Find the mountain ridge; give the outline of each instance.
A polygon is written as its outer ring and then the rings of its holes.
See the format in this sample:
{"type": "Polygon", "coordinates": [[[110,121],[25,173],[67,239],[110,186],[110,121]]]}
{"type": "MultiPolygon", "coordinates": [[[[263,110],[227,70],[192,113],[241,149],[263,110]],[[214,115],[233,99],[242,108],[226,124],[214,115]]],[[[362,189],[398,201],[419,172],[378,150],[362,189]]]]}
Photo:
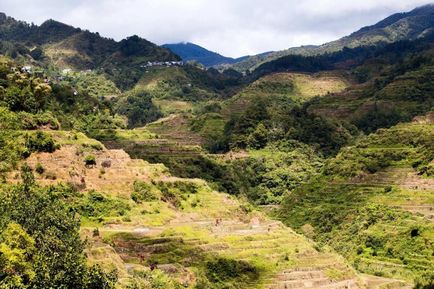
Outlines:
{"type": "Polygon", "coordinates": [[[396,13],[380,21],[373,25],[363,27],[359,30],[337,40],[326,43],[318,46],[310,45],[291,48],[284,50],[263,54],[255,55],[233,65],[234,69],[241,71],[251,70],[266,62],[273,60],[289,55],[294,55],[298,54],[306,56],[311,56],[335,52],[341,50],[345,47],[352,48],[363,46],[377,45],[383,43],[390,43],[402,40],[413,40],[423,36],[434,29],[434,4],[429,4],[415,8],[408,12],[400,13],[396,13]]]}
{"type": "Polygon", "coordinates": [[[210,67],[223,64],[230,64],[235,63],[247,58],[247,56],[236,58],[227,57],[215,52],[209,50],[203,47],[193,43],[189,42],[179,42],[181,43],[167,44],[161,46],[167,48],[174,53],[178,55],[185,61],[196,61],[202,64],[207,67],[210,67]]]}
{"type": "Polygon", "coordinates": [[[51,19],[44,22],[39,26],[16,20],[3,13],[0,19],[0,53],[4,54],[13,58],[22,58],[25,63],[33,63],[38,66],[55,66],[62,69],[87,70],[101,70],[106,74],[121,88],[131,88],[145,72],[141,67],[149,62],[179,61],[180,57],[170,51],[136,35],[117,41],[110,38],[102,37],[99,33],[95,33],[68,25],[51,19]],[[36,50],[40,51],[36,55],[32,52],[36,50]]]}

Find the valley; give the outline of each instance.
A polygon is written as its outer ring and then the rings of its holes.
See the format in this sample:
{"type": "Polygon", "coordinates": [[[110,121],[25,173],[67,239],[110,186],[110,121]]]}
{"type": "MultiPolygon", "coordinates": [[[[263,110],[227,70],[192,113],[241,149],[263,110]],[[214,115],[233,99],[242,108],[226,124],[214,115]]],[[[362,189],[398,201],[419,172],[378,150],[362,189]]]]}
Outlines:
{"type": "Polygon", "coordinates": [[[430,289],[434,285],[434,43],[431,4],[406,13],[394,15],[372,26],[363,28],[347,37],[321,46],[300,48],[237,60],[207,51],[191,43],[159,46],[137,36],[117,41],[52,20],[37,26],[0,14],[0,288],[206,289],[312,289],[317,288],[344,289],[430,289]],[[398,36],[393,32],[407,23],[408,29],[398,36]]]}

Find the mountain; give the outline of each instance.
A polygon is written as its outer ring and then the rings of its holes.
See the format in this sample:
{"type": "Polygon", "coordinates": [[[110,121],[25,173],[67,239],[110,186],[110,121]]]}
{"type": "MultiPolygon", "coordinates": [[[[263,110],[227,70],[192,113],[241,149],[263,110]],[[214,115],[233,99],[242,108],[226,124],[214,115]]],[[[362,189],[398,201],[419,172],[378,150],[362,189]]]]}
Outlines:
{"type": "Polygon", "coordinates": [[[178,55],[185,61],[196,61],[202,64],[207,67],[209,67],[224,64],[229,64],[239,62],[247,57],[243,57],[236,59],[232,58],[223,56],[215,52],[210,51],[198,45],[192,43],[186,42],[187,43],[183,43],[171,44],[166,44],[162,46],[167,48],[174,53],[178,55]]]}
{"type": "MultiPolygon", "coordinates": [[[[434,31],[421,28],[402,40],[391,40],[315,55],[306,53],[319,47],[300,47],[297,55],[288,55],[262,64],[246,76],[229,68],[221,74],[216,68],[203,69],[202,65],[156,64],[141,67],[147,60],[180,59],[176,55],[135,35],[119,42],[51,20],[36,27],[0,14],[0,283],[2,288],[12,288],[201,289],[205,288],[276,289],[282,288],[429,289],[434,288],[434,60],[434,31]],[[60,73],[66,67],[77,71],[60,73]]],[[[398,14],[352,34],[355,38],[378,33],[397,22],[416,18],[426,28],[432,19],[425,17],[427,6],[408,14],[398,14]]]]}
{"type": "Polygon", "coordinates": [[[94,33],[67,25],[53,20],[47,20],[39,26],[16,20],[1,13],[0,18],[0,53],[19,59],[27,63],[32,63],[40,65],[51,65],[61,69],[70,68],[76,70],[102,70],[121,88],[125,89],[133,86],[144,73],[144,69],[140,67],[150,62],[179,61],[179,57],[167,49],[156,45],[135,35],[122,40],[118,42],[114,40],[100,36],[99,33],[94,33]]]}
{"type": "Polygon", "coordinates": [[[340,51],[345,47],[352,48],[364,46],[376,45],[382,43],[392,43],[401,40],[413,40],[423,37],[434,30],[434,4],[424,5],[406,13],[400,13],[394,14],[371,26],[364,27],[346,37],[318,46],[311,45],[291,48],[285,50],[258,55],[249,57],[233,65],[234,68],[240,71],[251,70],[257,67],[261,64],[288,55],[302,55],[309,56],[340,51]]]}

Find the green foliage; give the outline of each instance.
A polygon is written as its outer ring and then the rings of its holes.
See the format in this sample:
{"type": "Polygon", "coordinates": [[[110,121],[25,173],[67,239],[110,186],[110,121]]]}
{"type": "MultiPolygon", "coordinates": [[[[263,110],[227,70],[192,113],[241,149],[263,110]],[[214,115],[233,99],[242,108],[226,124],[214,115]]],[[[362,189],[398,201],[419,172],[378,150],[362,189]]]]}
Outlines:
{"type": "Polygon", "coordinates": [[[94,155],[87,155],[84,160],[85,165],[88,166],[92,166],[96,165],[96,159],[94,155]]]}
{"type": "Polygon", "coordinates": [[[252,133],[248,136],[247,141],[247,145],[249,148],[256,149],[260,149],[265,147],[267,143],[268,138],[267,140],[268,131],[265,126],[261,123],[260,123],[252,133]]]}
{"type": "Polygon", "coordinates": [[[370,110],[354,121],[355,125],[360,129],[369,133],[375,132],[377,129],[390,127],[396,124],[401,121],[408,121],[410,120],[408,115],[403,115],[396,110],[384,109],[381,108],[379,109],[370,110]]]}
{"type": "Polygon", "coordinates": [[[366,174],[371,174],[393,165],[410,165],[419,170],[420,174],[430,175],[430,163],[434,157],[432,152],[434,148],[432,140],[433,135],[431,126],[402,125],[387,130],[383,129],[362,139],[354,146],[343,149],[336,157],[328,162],[325,169],[325,174],[343,177],[354,177],[366,174]]]}
{"type": "Polygon", "coordinates": [[[416,284],[414,288],[415,289],[433,289],[434,287],[434,277],[432,273],[430,275],[429,273],[424,276],[416,280],[416,284]]]}
{"type": "Polygon", "coordinates": [[[131,282],[127,287],[127,289],[179,289],[183,286],[177,282],[172,278],[170,278],[160,270],[147,271],[143,271],[135,270],[133,273],[134,278],[131,282]]]}
{"type": "Polygon", "coordinates": [[[42,60],[44,58],[44,54],[43,50],[39,47],[38,47],[34,48],[34,49],[30,51],[30,56],[35,60],[42,60]]]}
{"type": "Polygon", "coordinates": [[[223,151],[227,149],[227,144],[225,144],[224,133],[224,129],[226,121],[224,119],[220,114],[214,113],[205,113],[194,118],[190,125],[192,131],[199,134],[206,139],[206,143],[202,146],[206,149],[211,152],[219,152],[223,151]]]}
{"type": "Polygon", "coordinates": [[[19,224],[13,222],[8,224],[4,231],[0,235],[0,286],[5,285],[10,286],[12,288],[28,288],[27,284],[31,282],[35,277],[36,275],[33,268],[33,259],[35,251],[35,242],[33,238],[27,234],[19,224]]]}
{"type": "MultiPolygon", "coordinates": [[[[63,187],[43,189],[35,185],[30,171],[26,168],[23,172],[24,184],[8,187],[0,192],[0,225],[2,249],[6,243],[12,250],[18,249],[15,253],[20,259],[13,259],[22,264],[14,264],[26,269],[13,268],[15,271],[8,271],[9,276],[0,274],[0,283],[8,288],[114,288],[113,284],[116,279],[113,275],[107,275],[97,268],[89,268],[86,264],[86,259],[83,253],[84,245],[79,236],[79,221],[73,212],[62,197],[67,193],[63,187]],[[22,282],[24,286],[16,287],[17,281],[22,282]],[[17,239],[18,235],[23,237],[17,239]]],[[[7,254],[0,257],[2,261],[7,254]]]]}
{"type": "Polygon", "coordinates": [[[161,194],[158,189],[154,186],[148,183],[136,181],[134,183],[134,191],[131,195],[132,200],[137,203],[154,201],[159,200],[161,196],[160,197],[161,194]]]}
{"type": "MultiPolygon", "coordinates": [[[[275,72],[284,71],[290,71],[313,72],[346,68],[353,68],[359,66],[369,59],[382,56],[387,60],[397,61],[396,59],[402,58],[415,52],[426,49],[426,45],[432,41],[432,34],[430,37],[420,38],[414,41],[406,40],[398,41],[385,45],[368,45],[363,41],[363,45],[357,44],[352,46],[352,48],[342,46],[339,48],[331,51],[331,53],[306,55],[294,54],[290,54],[259,65],[252,74],[257,77],[275,72]]],[[[360,69],[356,71],[359,81],[364,81],[368,76],[366,72],[360,69]]]]}
{"type": "Polygon", "coordinates": [[[16,167],[17,163],[21,160],[22,156],[26,154],[27,150],[25,146],[25,142],[23,137],[21,133],[14,130],[0,130],[0,176],[16,167]]]}
{"type": "Polygon", "coordinates": [[[19,70],[14,72],[12,68],[14,64],[11,62],[0,59],[0,70],[4,73],[0,73],[0,83],[1,87],[0,92],[0,105],[8,107],[12,111],[21,111],[32,112],[34,113],[46,106],[51,94],[52,89],[51,89],[50,85],[46,84],[42,79],[34,76],[30,76],[23,72],[22,74],[19,70]]]}
{"type": "Polygon", "coordinates": [[[38,74],[29,74],[21,72],[21,67],[12,61],[0,58],[0,118],[4,120],[1,125],[11,129],[19,128],[26,129],[37,129],[42,128],[59,129],[62,124],[62,128],[75,128],[79,130],[88,132],[97,129],[112,129],[125,127],[125,120],[114,114],[112,108],[112,101],[93,96],[100,93],[105,92],[113,87],[106,87],[105,79],[99,81],[100,77],[90,74],[89,78],[96,77],[97,81],[91,85],[87,83],[86,73],[82,78],[68,78],[64,81],[51,83],[45,80],[49,77],[38,74]]]}
{"type": "Polygon", "coordinates": [[[118,272],[114,271],[107,273],[98,265],[96,265],[89,268],[86,277],[85,281],[84,288],[89,289],[110,289],[115,288],[115,286],[117,282],[117,273],[118,272]]]}
{"type": "Polygon", "coordinates": [[[89,71],[87,72],[73,72],[69,73],[63,77],[65,82],[69,83],[73,87],[80,93],[87,93],[91,97],[96,99],[103,98],[108,96],[112,97],[120,94],[120,91],[113,82],[108,79],[105,75],[96,73],[97,72],[89,71]]]}
{"type": "Polygon", "coordinates": [[[236,90],[243,85],[243,79],[237,75],[224,74],[214,70],[204,70],[191,65],[185,65],[181,67],[157,68],[150,68],[137,85],[137,88],[145,90],[157,99],[173,99],[196,102],[207,100],[212,100],[224,98],[233,95],[236,90]]]}
{"type": "MultiPolygon", "coordinates": [[[[160,155],[150,158],[145,151],[135,150],[134,157],[143,158],[153,162],[163,163],[170,169],[171,173],[179,177],[190,178],[199,178],[207,180],[215,189],[235,195],[241,195],[245,196],[254,203],[263,205],[279,203],[285,193],[294,189],[319,173],[323,162],[322,157],[317,154],[312,147],[296,142],[287,142],[273,143],[261,150],[251,151],[243,157],[231,159],[224,159],[215,156],[203,154],[180,158],[175,158],[171,155],[160,155]]],[[[182,189],[185,185],[177,182],[178,189],[185,192],[195,192],[191,188],[182,189]]],[[[140,197],[135,194],[135,198],[140,197]]]]}
{"type": "MultiPolygon", "coordinates": [[[[433,226],[429,221],[398,209],[393,204],[396,192],[393,186],[380,186],[370,176],[379,173],[377,176],[385,173],[387,168],[409,168],[420,169],[422,163],[426,165],[433,161],[433,136],[432,125],[403,124],[391,128],[378,130],[377,133],[361,138],[355,145],[344,149],[334,158],[327,161],[322,174],[284,196],[280,213],[281,218],[292,227],[302,231],[305,226],[313,226],[309,236],[321,243],[329,245],[342,254],[360,271],[376,275],[410,280],[421,279],[420,284],[424,284],[432,266],[432,232],[433,226]],[[386,205],[378,202],[379,199],[385,200],[386,205]]],[[[413,198],[409,195],[405,201],[412,202],[413,198]]]]}
{"type": "Polygon", "coordinates": [[[19,128],[18,121],[18,115],[12,112],[7,108],[3,107],[0,106],[0,128],[2,131],[5,130],[10,130],[19,128]]]}
{"type": "Polygon", "coordinates": [[[355,128],[345,123],[312,114],[308,112],[306,107],[300,107],[280,101],[275,102],[262,98],[255,98],[245,111],[239,116],[233,115],[230,121],[226,124],[225,133],[225,137],[230,148],[245,148],[250,145],[254,148],[261,148],[274,141],[294,140],[315,146],[322,152],[326,154],[331,154],[336,153],[339,149],[350,141],[355,133],[355,128]]]}
{"type": "Polygon", "coordinates": [[[77,210],[82,216],[96,218],[105,217],[109,217],[124,216],[130,209],[130,205],[125,201],[120,199],[109,197],[94,191],[90,191],[87,195],[83,196],[79,196],[73,200],[74,206],[77,210]]]}
{"type": "Polygon", "coordinates": [[[25,144],[28,151],[28,153],[37,152],[47,152],[51,153],[55,151],[57,147],[54,141],[51,136],[47,134],[42,131],[37,131],[36,134],[30,134],[26,135],[26,144],[25,144]]]}
{"type": "Polygon", "coordinates": [[[25,112],[19,112],[17,115],[21,124],[21,128],[27,130],[33,130],[46,127],[50,129],[57,130],[60,128],[60,124],[56,117],[52,114],[53,113],[48,111],[41,113],[33,114],[25,112]]]}
{"type": "Polygon", "coordinates": [[[244,261],[241,261],[223,258],[219,258],[217,259],[206,263],[206,275],[209,281],[213,283],[221,283],[229,281],[235,282],[234,281],[242,283],[245,282],[251,282],[259,278],[259,272],[255,267],[244,261]]]}
{"type": "Polygon", "coordinates": [[[24,133],[17,130],[0,130],[0,176],[9,171],[15,168],[19,161],[28,156],[34,152],[54,152],[58,147],[50,135],[41,131],[24,133]]]}
{"type": "Polygon", "coordinates": [[[45,169],[42,165],[41,163],[37,163],[36,168],[35,166],[35,171],[39,174],[43,174],[45,170],[45,169]]]}
{"type": "Polygon", "coordinates": [[[160,118],[162,114],[158,108],[153,104],[151,95],[143,91],[136,91],[128,94],[124,97],[120,99],[116,105],[116,111],[120,114],[126,116],[128,119],[128,127],[131,128],[143,126],[148,123],[160,118]]]}

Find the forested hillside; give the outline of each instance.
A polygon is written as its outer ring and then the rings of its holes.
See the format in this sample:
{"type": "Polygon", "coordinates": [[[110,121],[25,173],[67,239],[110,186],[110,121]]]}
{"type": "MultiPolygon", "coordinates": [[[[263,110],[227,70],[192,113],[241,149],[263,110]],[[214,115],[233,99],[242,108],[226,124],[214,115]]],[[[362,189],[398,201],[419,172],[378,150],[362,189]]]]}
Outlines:
{"type": "Polygon", "coordinates": [[[239,71],[253,70],[262,64],[283,57],[290,55],[294,55],[313,56],[336,52],[348,48],[352,48],[391,43],[404,40],[415,40],[419,38],[425,37],[427,33],[432,33],[434,24],[434,5],[430,4],[425,6],[419,7],[407,13],[397,13],[371,26],[364,27],[350,35],[334,41],[317,46],[310,45],[292,48],[285,50],[256,55],[243,60],[232,66],[239,71]]]}
{"type": "Polygon", "coordinates": [[[235,59],[233,58],[223,56],[215,52],[210,51],[198,45],[187,42],[189,43],[166,44],[162,46],[167,48],[173,52],[181,57],[183,61],[195,61],[202,64],[207,67],[210,67],[223,64],[229,64],[238,62],[244,59],[245,57],[235,59]]]}
{"type": "Polygon", "coordinates": [[[94,33],[67,25],[53,20],[48,20],[39,26],[16,20],[3,14],[0,17],[0,52],[23,63],[31,63],[37,66],[46,66],[58,69],[88,70],[86,69],[96,70],[108,76],[121,89],[131,88],[144,73],[145,69],[141,67],[149,62],[179,61],[179,57],[171,52],[135,35],[117,42],[112,39],[102,37],[98,33],[94,33]]]}
{"type": "Polygon", "coordinates": [[[245,75],[233,69],[221,71],[199,65],[181,63],[176,55],[134,35],[119,42],[51,20],[37,27],[0,14],[0,236],[0,288],[107,288],[133,289],[164,288],[221,289],[406,288],[428,289],[434,287],[434,39],[432,31],[431,5],[403,14],[398,14],[336,42],[328,53],[317,55],[288,55],[262,64],[245,75]],[[393,36],[403,25],[409,28],[399,36],[393,36]],[[380,34],[386,37],[374,42],[380,34]]]}

